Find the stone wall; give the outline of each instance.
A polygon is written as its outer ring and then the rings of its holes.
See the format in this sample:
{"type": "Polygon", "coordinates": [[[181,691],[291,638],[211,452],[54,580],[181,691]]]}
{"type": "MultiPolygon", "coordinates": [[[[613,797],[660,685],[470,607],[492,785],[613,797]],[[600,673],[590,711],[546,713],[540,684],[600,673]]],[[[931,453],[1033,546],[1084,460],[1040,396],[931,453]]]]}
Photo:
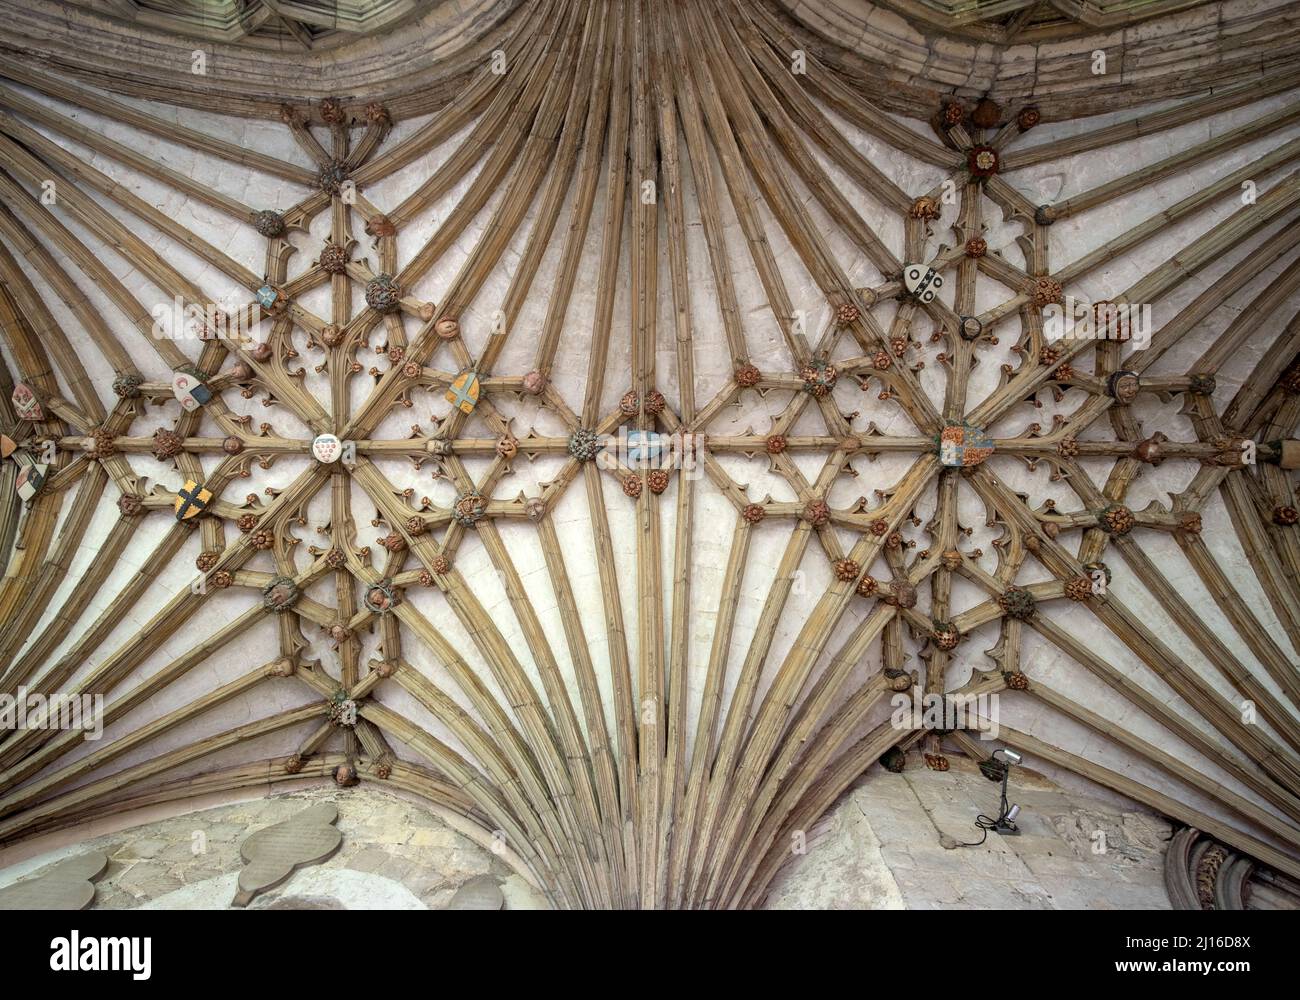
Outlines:
{"type": "MultiPolygon", "coordinates": [[[[449,825],[427,808],[370,783],[345,791],[322,785],[181,814],[85,839],[66,835],[46,840],[67,842],[43,851],[39,842],[24,846],[24,852],[39,851],[21,862],[10,862],[15,851],[0,852],[0,887],[37,874],[57,860],[92,850],[104,851],[111,861],[96,883],[95,909],[216,909],[229,907],[243,863],[239,847],[251,833],[289,818],[318,802],[331,802],[338,808],[342,846],[322,864],[302,867],[281,884],[254,898],[249,908],[374,909],[444,909],[459,888],[474,878],[488,877],[500,887],[508,909],[530,909],[546,906],[543,896],[490,851],[449,825]]],[[[114,824],[130,823],[130,815],[114,824]]]]}

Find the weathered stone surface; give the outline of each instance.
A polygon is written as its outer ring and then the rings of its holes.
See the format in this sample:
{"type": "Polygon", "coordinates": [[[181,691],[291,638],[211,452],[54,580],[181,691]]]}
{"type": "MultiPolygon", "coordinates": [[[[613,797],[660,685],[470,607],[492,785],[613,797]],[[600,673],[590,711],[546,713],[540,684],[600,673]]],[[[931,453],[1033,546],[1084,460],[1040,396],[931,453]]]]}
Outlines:
{"type": "MultiPolygon", "coordinates": [[[[244,865],[238,847],[251,833],[288,820],[318,802],[338,808],[337,830],[343,837],[338,851],[320,865],[296,870],[288,879],[251,900],[250,908],[443,908],[468,881],[483,876],[498,884],[509,909],[544,908],[543,897],[488,850],[455,830],[427,808],[364,783],[344,794],[325,787],[233,804],[170,818],[90,841],[78,849],[112,853],[96,883],[94,905],[96,909],[161,908],[226,908],[237,889],[237,878],[244,865]]],[[[0,898],[19,878],[29,879],[67,853],[67,849],[0,872],[0,898]]]]}
{"type": "Polygon", "coordinates": [[[996,812],[998,785],[985,779],[968,759],[950,756],[952,767],[945,773],[914,765],[897,775],[875,767],[838,802],[809,837],[807,854],[793,856],[781,872],[765,905],[769,908],[1048,909],[1105,908],[1169,908],[1162,868],[1167,822],[1132,807],[1071,792],[1022,767],[1013,770],[1010,799],[1023,807],[1017,820],[1022,835],[1004,837],[991,833],[980,847],[945,847],[943,843],[979,841],[982,832],[972,824],[977,814],[996,812]]]}
{"type": "Polygon", "coordinates": [[[33,877],[19,881],[0,889],[0,910],[77,910],[86,908],[95,896],[94,881],[108,866],[108,857],[103,851],[93,850],[59,861],[44,868],[33,877]]]}

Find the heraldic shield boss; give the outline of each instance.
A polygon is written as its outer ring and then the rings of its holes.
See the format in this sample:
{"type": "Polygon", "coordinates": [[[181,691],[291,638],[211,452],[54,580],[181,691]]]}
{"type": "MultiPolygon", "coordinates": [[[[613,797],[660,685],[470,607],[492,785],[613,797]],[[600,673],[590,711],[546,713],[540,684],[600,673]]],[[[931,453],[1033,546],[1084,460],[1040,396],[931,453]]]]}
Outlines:
{"type": "Polygon", "coordinates": [[[317,436],[312,442],[312,455],[323,464],[328,464],[337,460],[342,452],[342,446],[339,438],[335,434],[325,433],[317,436]]]}
{"type": "Polygon", "coordinates": [[[178,521],[187,521],[196,517],[204,511],[212,501],[213,495],[211,491],[202,487],[193,480],[187,480],[175,498],[174,505],[175,516],[178,521]]]}
{"type": "Polygon", "coordinates": [[[24,501],[30,501],[37,495],[45,484],[49,465],[37,463],[23,464],[18,474],[15,484],[18,495],[24,501]]]}
{"type": "Polygon", "coordinates": [[[964,423],[954,423],[944,427],[940,435],[939,444],[939,453],[941,462],[945,467],[956,468],[969,468],[984,462],[995,451],[993,441],[980,429],[964,423]]]}
{"type": "Polygon", "coordinates": [[[193,412],[209,402],[212,398],[211,390],[206,386],[201,378],[191,372],[179,371],[174,374],[172,381],[173,394],[180,403],[183,409],[188,412],[193,412]]]}
{"type": "Polygon", "coordinates": [[[905,265],[903,274],[905,286],[908,292],[921,302],[927,303],[933,300],[937,291],[943,285],[943,279],[934,269],[924,265],[914,263],[905,265]]]}
{"type": "Polygon", "coordinates": [[[38,422],[44,419],[44,413],[36,393],[26,383],[15,383],[11,398],[12,404],[19,419],[34,422],[38,422]]]}
{"type": "Polygon", "coordinates": [[[468,371],[460,374],[452,383],[445,395],[446,400],[451,403],[464,414],[470,414],[476,405],[480,395],[480,383],[476,372],[468,371]]]}

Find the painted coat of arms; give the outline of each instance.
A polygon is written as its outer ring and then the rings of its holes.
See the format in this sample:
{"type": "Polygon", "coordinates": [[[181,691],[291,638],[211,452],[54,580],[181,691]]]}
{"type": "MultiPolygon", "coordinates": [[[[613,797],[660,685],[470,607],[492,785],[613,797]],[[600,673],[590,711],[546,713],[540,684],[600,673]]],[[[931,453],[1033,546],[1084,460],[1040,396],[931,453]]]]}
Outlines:
{"type": "Polygon", "coordinates": [[[446,393],[445,398],[463,413],[468,414],[472,412],[476,405],[480,394],[480,384],[477,373],[472,371],[468,371],[460,374],[454,381],[446,393]]]}
{"type": "Polygon", "coordinates": [[[175,373],[172,380],[172,392],[185,411],[192,412],[207,404],[212,398],[212,392],[206,385],[201,377],[195,372],[181,370],[175,373]]]}
{"type": "Polygon", "coordinates": [[[946,467],[972,467],[981,463],[994,452],[993,442],[982,431],[967,424],[954,424],[945,427],[940,434],[939,451],[941,462],[946,467]]]}
{"type": "Polygon", "coordinates": [[[922,303],[927,303],[933,300],[937,291],[943,284],[943,279],[934,269],[924,265],[911,263],[904,266],[903,277],[906,290],[922,303]]]}
{"type": "Polygon", "coordinates": [[[323,464],[333,463],[339,457],[342,451],[342,446],[338,437],[334,434],[326,433],[317,436],[312,442],[312,455],[323,464]]]}
{"type": "Polygon", "coordinates": [[[206,510],[212,499],[212,493],[192,480],[187,480],[174,501],[175,514],[178,521],[186,521],[196,517],[206,510]]]}
{"type": "Polygon", "coordinates": [[[260,308],[274,315],[282,311],[286,304],[286,297],[283,291],[268,283],[258,288],[255,294],[255,301],[260,308]]]}
{"type": "Polygon", "coordinates": [[[44,412],[36,393],[26,383],[15,383],[11,400],[17,415],[20,419],[35,422],[44,420],[44,412]]]}
{"type": "Polygon", "coordinates": [[[29,501],[37,495],[45,484],[49,465],[31,462],[22,462],[16,481],[16,490],[22,500],[29,501]]]}

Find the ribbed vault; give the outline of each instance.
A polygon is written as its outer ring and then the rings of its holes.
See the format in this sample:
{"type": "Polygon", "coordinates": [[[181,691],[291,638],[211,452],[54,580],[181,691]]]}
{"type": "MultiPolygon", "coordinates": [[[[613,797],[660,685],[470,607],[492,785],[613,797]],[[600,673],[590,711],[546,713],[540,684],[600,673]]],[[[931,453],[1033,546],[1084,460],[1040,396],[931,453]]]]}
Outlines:
{"type": "Polygon", "coordinates": [[[945,752],[985,758],[996,742],[890,723],[891,695],[998,694],[1002,738],[1043,767],[1101,783],[1288,874],[1300,877],[1300,595],[1291,440],[1300,417],[1299,104],[1285,72],[1147,110],[1046,126],[1033,102],[938,101],[926,123],[877,109],[853,77],[799,46],[787,19],[763,4],[547,2],[527,6],[434,115],[398,121],[379,100],[285,102],[278,121],[252,122],[115,95],[15,58],[0,59],[0,318],[4,333],[0,423],[29,463],[49,456],[45,486],[23,504],[9,459],[0,482],[0,690],[104,695],[105,740],[40,728],[0,734],[0,842],[140,805],[352,768],[466,815],[499,839],[558,906],[756,906],[801,832],[877,759],[945,768],[945,752]],[[1047,337],[1044,316],[1068,295],[1093,305],[1152,306],[1151,342],[1047,337]],[[599,457],[601,435],[679,435],[685,462],[663,468],[599,457]],[[216,303],[235,327],[186,338],[171,312],[216,303]],[[182,410],[172,390],[176,371],[204,383],[212,399],[182,410]],[[201,515],[180,521],[173,510],[200,486],[212,495],[201,515]],[[9,395],[21,381],[41,411],[22,420],[9,395]],[[322,435],[337,436],[345,458],[312,456],[322,435]]]}

